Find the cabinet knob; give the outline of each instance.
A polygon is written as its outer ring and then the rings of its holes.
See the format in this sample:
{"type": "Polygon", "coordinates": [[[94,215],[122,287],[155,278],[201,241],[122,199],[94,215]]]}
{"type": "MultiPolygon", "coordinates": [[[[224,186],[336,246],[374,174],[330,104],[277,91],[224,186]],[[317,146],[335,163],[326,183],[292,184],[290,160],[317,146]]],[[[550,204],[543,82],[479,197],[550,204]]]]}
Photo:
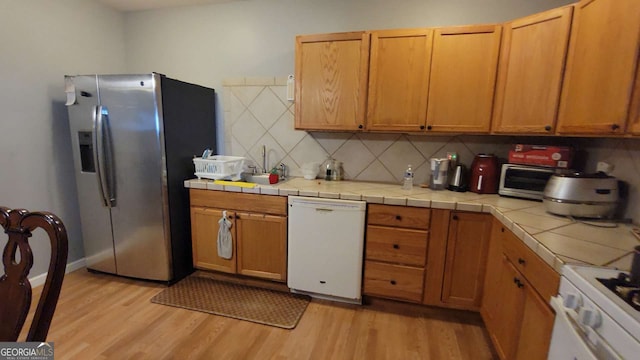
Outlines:
{"type": "Polygon", "coordinates": [[[228,218],[228,219],[232,219],[230,220],[234,219],[234,216],[233,215],[229,215],[228,218]]]}
{"type": "Polygon", "coordinates": [[[621,127],[617,124],[612,124],[611,126],[611,130],[614,131],[618,130],[621,127]]]}
{"type": "Polygon", "coordinates": [[[518,258],[518,264],[524,265],[526,262],[524,259],[520,258],[518,258]]]}
{"type": "Polygon", "coordinates": [[[503,232],[504,234],[505,230],[504,227],[501,227],[501,232],[503,232]]]}
{"type": "Polygon", "coordinates": [[[397,244],[393,244],[393,248],[395,249],[399,249],[399,245],[397,244]]]}
{"type": "Polygon", "coordinates": [[[428,125],[427,128],[427,130],[432,130],[432,126],[430,125],[428,125]]]}
{"type": "Polygon", "coordinates": [[[363,129],[363,125],[361,123],[359,126],[358,124],[358,129],[363,129]]]}
{"type": "Polygon", "coordinates": [[[548,132],[551,131],[552,127],[549,125],[548,125],[544,127],[544,130],[548,132]]]}
{"type": "Polygon", "coordinates": [[[395,280],[391,280],[390,283],[392,285],[396,285],[396,281],[395,280]]]}
{"type": "Polygon", "coordinates": [[[453,215],[452,218],[453,220],[457,220],[460,218],[456,215],[453,215]]]}
{"type": "Polygon", "coordinates": [[[424,124],[423,126],[422,124],[420,127],[421,130],[424,130],[425,128],[424,124]]]}
{"type": "Polygon", "coordinates": [[[525,285],[516,277],[514,277],[514,280],[513,280],[515,284],[516,284],[518,288],[521,288],[525,285]]]}
{"type": "Polygon", "coordinates": [[[396,215],[395,218],[395,219],[399,221],[403,219],[402,218],[400,215],[396,215]]]}

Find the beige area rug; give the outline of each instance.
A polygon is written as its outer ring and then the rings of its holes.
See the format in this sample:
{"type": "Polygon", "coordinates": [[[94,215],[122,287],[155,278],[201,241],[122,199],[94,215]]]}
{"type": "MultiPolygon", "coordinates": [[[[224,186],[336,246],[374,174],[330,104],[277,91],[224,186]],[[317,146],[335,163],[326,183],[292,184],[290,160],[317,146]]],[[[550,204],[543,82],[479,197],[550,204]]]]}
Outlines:
{"type": "Polygon", "coordinates": [[[184,279],[155,296],[150,300],[154,303],[177,307],[244,320],[287,329],[294,329],[311,299],[307,296],[282,292],[229,283],[207,278],[192,275],[184,279]]]}

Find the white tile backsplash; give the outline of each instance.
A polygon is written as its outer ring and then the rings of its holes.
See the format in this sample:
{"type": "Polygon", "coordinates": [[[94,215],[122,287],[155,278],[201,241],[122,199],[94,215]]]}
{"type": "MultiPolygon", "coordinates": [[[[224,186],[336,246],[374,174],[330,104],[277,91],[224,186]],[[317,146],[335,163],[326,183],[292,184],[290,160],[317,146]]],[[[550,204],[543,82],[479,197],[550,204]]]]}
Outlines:
{"type": "Polygon", "coordinates": [[[640,224],[640,139],[599,139],[548,137],[532,137],[434,134],[420,135],[369,133],[308,132],[294,129],[294,102],[286,100],[286,77],[228,78],[223,83],[224,130],[225,154],[248,157],[261,165],[260,147],[266,144],[269,156],[269,166],[275,166],[282,162],[288,165],[290,176],[302,176],[300,168],[304,162],[324,162],[329,154],[343,163],[345,178],[365,181],[400,182],[407,164],[412,164],[415,174],[414,185],[427,183],[431,172],[427,161],[432,157],[445,157],[448,150],[458,152],[459,161],[469,167],[475,155],[479,153],[492,153],[503,159],[507,159],[509,148],[516,143],[572,145],[581,151],[581,158],[577,156],[577,165],[585,171],[594,172],[598,161],[606,161],[615,166],[612,175],[629,184],[624,216],[640,224]]]}

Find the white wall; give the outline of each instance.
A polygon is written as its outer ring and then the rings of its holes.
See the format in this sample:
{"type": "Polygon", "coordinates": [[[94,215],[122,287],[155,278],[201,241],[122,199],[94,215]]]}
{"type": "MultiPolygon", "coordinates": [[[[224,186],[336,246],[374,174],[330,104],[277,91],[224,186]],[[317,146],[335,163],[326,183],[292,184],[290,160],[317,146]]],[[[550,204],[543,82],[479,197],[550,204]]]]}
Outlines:
{"type": "MultiPolygon", "coordinates": [[[[64,104],[65,97],[63,76],[67,74],[121,72],[125,71],[124,41],[124,15],[97,2],[82,0],[0,0],[0,206],[52,212],[59,216],[66,225],[69,238],[69,263],[83,257],[79,217],[67,114],[64,104]]],[[[30,241],[34,255],[34,265],[31,276],[47,272],[50,249],[45,233],[39,230],[30,241]]],[[[0,249],[4,248],[7,236],[0,232],[0,249]]]]}

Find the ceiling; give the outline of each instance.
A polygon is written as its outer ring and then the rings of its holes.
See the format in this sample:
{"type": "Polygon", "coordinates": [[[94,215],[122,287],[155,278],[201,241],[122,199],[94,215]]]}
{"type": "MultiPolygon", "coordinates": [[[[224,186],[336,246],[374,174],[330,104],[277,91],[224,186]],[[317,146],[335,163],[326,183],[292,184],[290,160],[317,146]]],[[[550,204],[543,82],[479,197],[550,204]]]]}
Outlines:
{"type": "Polygon", "coordinates": [[[134,11],[173,7],[195,5],[209,4],[224,3],[236,1],[244,1],[242,0],[98,0],[101,2],[120,11],[128,12],[129,11],[134,11]]]}

